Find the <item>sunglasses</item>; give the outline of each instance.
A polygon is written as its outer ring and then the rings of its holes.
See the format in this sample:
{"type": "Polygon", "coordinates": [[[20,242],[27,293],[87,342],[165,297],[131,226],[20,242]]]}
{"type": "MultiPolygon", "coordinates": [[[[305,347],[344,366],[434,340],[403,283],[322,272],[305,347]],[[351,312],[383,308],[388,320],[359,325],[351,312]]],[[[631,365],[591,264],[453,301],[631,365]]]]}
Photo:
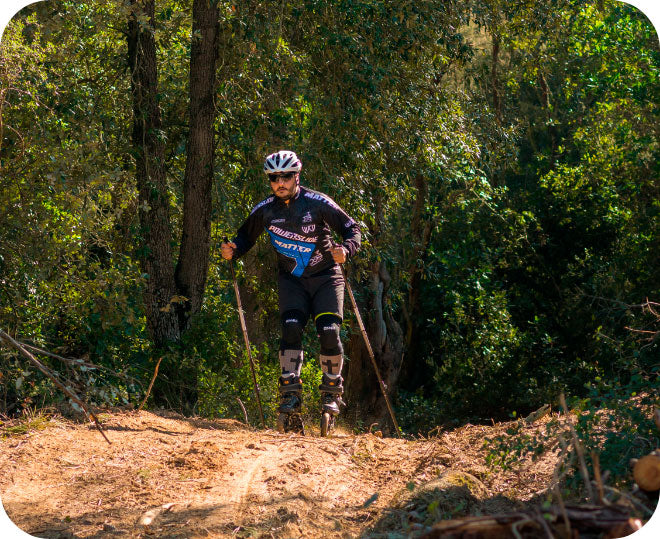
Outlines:
{"type": "Polygon", "coordinates": [[[291,173],[277,174],[268,174],[268,178],[270,182],[275,183],[279,181],[281,179],[285,181],[291,180],[295,175],[297,173],[293,172],[289,172],[291,173]]]}

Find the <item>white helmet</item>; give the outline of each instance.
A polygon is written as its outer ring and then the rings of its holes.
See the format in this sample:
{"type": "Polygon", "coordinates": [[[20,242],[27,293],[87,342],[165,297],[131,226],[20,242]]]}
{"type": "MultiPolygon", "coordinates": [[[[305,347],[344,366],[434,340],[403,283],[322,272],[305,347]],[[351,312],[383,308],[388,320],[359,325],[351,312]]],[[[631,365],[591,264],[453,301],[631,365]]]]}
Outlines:
{"type": "Polygon", "coordinates": [[[283,150],[272,154],[267,157],[264,163],[264,172],[268,174],[277,173],[283,173],[298,172],[302,169],[302,164],[295,153],[291,151],[283,150]]]}

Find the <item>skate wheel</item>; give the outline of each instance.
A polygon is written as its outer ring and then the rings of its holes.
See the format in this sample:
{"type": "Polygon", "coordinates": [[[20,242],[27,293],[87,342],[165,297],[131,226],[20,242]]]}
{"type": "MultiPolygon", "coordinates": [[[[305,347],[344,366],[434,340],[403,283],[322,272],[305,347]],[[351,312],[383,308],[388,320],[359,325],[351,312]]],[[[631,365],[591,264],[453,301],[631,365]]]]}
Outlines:
{"type": "Polygon", "coordinates": [[[287,423],[288,423],[287,419],[287,414],[283,413],[280,413],[277,418],[277,430],[278,432],[283,434],[286,432],[287,428],[287,423]]]}
{"type": "Polygon", "coordinates": [[[279,433],[286,433],[293,432],[305,436],[304,425],[299,414],[295,413],[290,414],[284,413],[279,413],[277,420],[277,429],[279,433]]]}
{"type": "Polygon", "coordinates": [[[327,437],[332,427],[332,417],[330,413],[324,412],[321,416],[321,437],[327,437]]]}
{"type": "Polygon", "coordinates": [[[304,426],[302,419],[300,415],[296,413],[289,416],[289,423],[287,428],[287,432],[289,431],[294,432],[303,436],[305,435],[304,426]]]}

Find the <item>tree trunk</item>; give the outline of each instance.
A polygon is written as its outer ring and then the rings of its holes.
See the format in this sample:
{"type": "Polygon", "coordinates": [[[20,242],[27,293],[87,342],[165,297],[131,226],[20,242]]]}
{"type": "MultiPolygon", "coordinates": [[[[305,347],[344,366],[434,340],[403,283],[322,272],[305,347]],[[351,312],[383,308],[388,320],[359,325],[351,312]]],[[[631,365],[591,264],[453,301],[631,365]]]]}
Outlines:
{"type": "Polygon", "coordinates": [[[144,272],[149,275],[145,299],[147,320],[155,344],[159,346],[178,341],[189,324],[190,316],[200,310],[208,272],[212,205],[213,159],[214,148],[213,141],[215,74],[217,60],[218,12],[217,4],[204,0],[194,0],[190,72],[189,135],[184,185],[183,225],[178,264],[174,267],[169,216],[169,200],[164,167],[164,146],[159,106],[154,26],[155,0],[131,0],[133,12],[129,22],[128,49],[134,112],[133,141],[139,197],[139,213],[143,245],[141,261],[144,272]]]}
{"type": "MultiPolygon", "coordinates": [[[[390,276],[383,261],[377,261],[372,265],[369,277],[367,298],[359,308],[375,357],[377,365],[390,397],[395,391],[400,371],[404,347],[404,338],[402,329],[391,313],[387,303],[387,297],[390,281],[390,276]]],[[[349,360],[346,373],[345,386],[347,401],[349,406],[348,415],[355,421],[376,421],[392,427],[385,402],[365,344],[359,328],[354,327],[346,349],[349,360]]],[[[382,216],[378,215],[372,237],[379,237],[378,231],[382,216]]]]}
{"type": "Polygon", "coordinates": [[[179,323],[172,302],[176,295],[168,205],[169,201],[164,168],[164,146],[158,97],[156,54],[154,31],[155,0],[131,0],[133,11],[128,22],[128,56],[131,75],[131,86],[133,102],[133,127],[132,140],[136,166],[136,175],[139,197],[139,217],[142,245],[140,251],[140,259],[143,270],[148,276],[145,294],[145,306],[148,325],[156,345],[161,346],[180,339],[179,323]]]}
{"type": "Polygon", "coordinates": [[[415,178],[416,198],[413,207],[410,234],[412,248],[408,260],[408,294],[407,301],[402,305],[402,309],[405,322],[405,353],[402,364],[400,383],[410,388],[417,388],[425,382],[424,377],[428,374],[418,363],[419,357],[418,336],[420,324],[420,304],[424,266],[427,256],[433,231],[436,225],[435,219],[425,219],[425,211],[428,194],[428,182],[423,176],[419,175],[415,178]]]}
{"type": "MultiPolygon", "coordinates": [[[[164,143],[158,99],[156,48],[154,36],[155,0],[131,0],[133,11],[129,20],[128,47],[134,119],[132,140],[136,162],[136,174],[139,196],[139,214],[143,246],[140,255],[143,271],[148,274],[145,304],[147,321],[157,351],[170,343],[178,342],[189,325],[191,316],[200,310],[208,272],[210,243],[214,146],[213,141],[215,74],[217,60],[218,12],[217,4],[208,0],[194,0],[190,70],[190,101],[189,118],[190,126],[184,183],[183,225],[178,264],[174,268],[169,215],[169,197],[164,168],[164,143]]],[[[168,354],[161,368],[161,374],[154,390],[154,399],[193,412],[197,399],[197,368],[184,365],[182,351],[177,354],[168,354]]]]}
{"type": "Polygon", "coordinates": [[[498,68],[500,47],[500,39],[498,34],[493,35],[492,52],[491,86],[493,102],[493,107],[497,122],[501,124],[501,105],[499,91],[499,85],[497,69],[498,68]]]}
{"type": "Polygon", "coordinates": [[[551,91],[549,87],[545,76],[542,70],[539,68],[538,74],[539,86],[541,90],[541,97],[540,95],[541,104],[545,111],[546,115],[546,121],[550,143],[550,159],[549,166],[552,171],[555,168],[558,152],[557,153],[559,136],[557,129],[557,125],[554,119],[554,114],[551,102],[551,91]]]}
{"type": "Polygon", "coordinates": [[[184,184],[183,225],[179,258],[175,274],[178,292],[187,299],[180,311],[181,330],[187,329],[191,316],[200,310],[208,272],[210,243],[213,175],[214,163],[213,125],[215,116],[215,75],[218,53],[218,11],[217,4],[208,0],[194,0],[190,72],[190,87],[189,134],[184,184]]]}

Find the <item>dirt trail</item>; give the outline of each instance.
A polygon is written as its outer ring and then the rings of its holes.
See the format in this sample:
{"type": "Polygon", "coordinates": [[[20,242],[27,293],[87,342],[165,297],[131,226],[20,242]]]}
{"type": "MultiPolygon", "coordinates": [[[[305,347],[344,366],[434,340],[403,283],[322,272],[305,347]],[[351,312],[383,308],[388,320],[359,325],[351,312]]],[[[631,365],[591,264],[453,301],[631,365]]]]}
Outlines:
{"type": "Polygon", "coordinates": [[[102,422],[113,445],[108,445],[92,426],[52,418],[44,429],[0,439],[0,497],[8,515],[20,528],[37,537],[102,537],[154,535],[160,537],[384,537],[394,529],[406,535],[424,527],[405,516],[414,509],[414,495],[432,480],[451,471],[467,474],[442,487],[447,503],[443,510],[453,515],[475,511],[486,513],[514,507],[533,497],[547,482],[551,467],[537,464],[515,474],[495,475],[485,467],[481,448],[486,427],[473,426],[425,440],[383,439],[370,434],[352,435],[339,433],[329,438],[280,434],[272,430],[255,431],[236,421],[191,419],[172,414],[129,411],[101,414],[102,422]]]}

